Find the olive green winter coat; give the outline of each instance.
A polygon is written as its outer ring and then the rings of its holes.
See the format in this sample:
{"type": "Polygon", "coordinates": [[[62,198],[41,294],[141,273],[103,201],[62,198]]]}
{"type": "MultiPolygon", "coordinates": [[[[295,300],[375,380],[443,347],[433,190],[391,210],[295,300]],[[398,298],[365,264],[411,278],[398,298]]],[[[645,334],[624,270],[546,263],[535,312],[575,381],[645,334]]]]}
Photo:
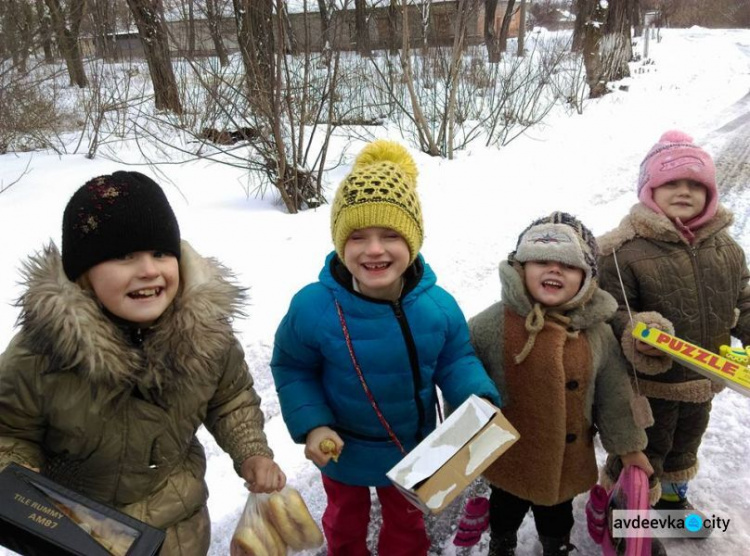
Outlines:
{"type": "Polygon", "coordinates": [[[565,313],[570,320],[566,327],[547,316],[526,359],[518,363],[515,357],[522,349],[529,336],[524,324],[533,307],[519,272],[505,261],[499,265],[503,299],[469,320],[472,344],[490,376],[496,384],[504,402],[503,412],[520,433],[520,439],[485,471],[485,477],[494,485],[518,497],[540,505],[556,505],[592,488],[598,478],[593,438],[596,428],[600,431],[603,446],[610,453],[620,455],[644,449],[647,438],[642,428],[636,427],[630,407],[632,392],[619,345],[606,321],[616,311],[616,303],[610,295],[596,287],[588,302],[565,313]]]}
{"type": "Polygon", "coordinates": [[[168,532],[161,555],[201,555],[207,553],[210,540],[210,524],[206,508],[205,455],[195,433],[203,423],[233,460],[236,470],[249,455],[271,455],[262,429],[263,418],[241,348],[231,329],[231,319],[238,314],[244,292],[231,282],[229,272],[216,262],[201,257],[184,241],[180,266],[181,289],[173,303],[150,330],[132,330],[107,318],[92,294],[66,279],[58,250],[53,245],[28,261],[24,270],[27,289],[18,303],[21,309],[20,330],[0,358],[0,468],[12,461],[35,468],[56,481],[168,532]],[[130,339],[132,333],[143,334],[142,345],[130,339]]]}
{"type": "Polygon", "coordinates": [[[710,400],[717,388],[711,381],[666,357],[649,357],[634,351],[626,300],[635,321],[644,320],[672,327],[676,336],[717,353],[721,344],[730,344],[730,333],[739,338],[745,345],[750,344],[750,275],[743,250],[726,232],[733,218],[729,211],[719,205],[716,216],[695,232],[695,240],[690,244],[668,218],[638,202],[616,229],[600,237],[600,285],[618,300],[619,310],[612,324],[628,358],[633,361],[638,372],[640,391],[649,397],[667,400],[699,403],[710,400]],[[622,279],[622,286],[618,276],[617,265],[622,279]]]}

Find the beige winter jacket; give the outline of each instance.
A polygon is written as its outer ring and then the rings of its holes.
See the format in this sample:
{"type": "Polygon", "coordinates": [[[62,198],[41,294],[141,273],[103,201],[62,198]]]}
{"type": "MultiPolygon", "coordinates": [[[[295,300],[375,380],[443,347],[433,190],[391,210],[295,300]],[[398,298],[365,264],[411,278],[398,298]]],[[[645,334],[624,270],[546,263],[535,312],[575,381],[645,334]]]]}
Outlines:
{"type": "Polygon", "coordinates": [[[597,288],[589,301],[565,314],[571,319],[567,329],[547,318],[527,358],[519,364],[513,360],[528,338],[523,321],[533,308],[519,273],[506,262],[500,264],[502,300],[469,320],[471,339],[477,354],[500,391],[504,403],[503,412],[520,433],[520,440],[485,471],[485,477],[493,484],[523,499],[542,505],[558,504],[590,489],[597,481],[597,468],[593,440],[595,429],[599,429],[604,449],[619,456],[646,447],[646,433],[635,425],[629,404],[632,392],[619,346],[606,320],[616,311],[616,303],[610,295],[597,288]]]}
{"type": "Polygon", "coordinates": [[[263,418],[241,348],[231,329],[231,319],[239,313],[244,292],[231,282],[229,273],[215,261],[201,257],[184,241],[180,263],[181,291],[171,306],[153,327],[145,332],[140,348],[129,339],[127,330],[106,317],[93,296],[66,278],[58,250],[52,245],[25,265],[26,291],[20,301],[22,327],[0,358],[0,467],[11,461],[41,469],[43,474],[66,486],[168,532],[161,555],[206,555],[210,540],[210,525],[206,508],[205,455],[195,433],[203,423],[234,461],[236,469],[250,455],[271,455],[262,429],[263,418]]]}
{"type": "Polygon", "coordinates": [[[615,229],[600,238],[600,285],[618,299],[619,309],[612,326],[621,340],[626,356],[634,363],[638,372],[640,391],[647,396],[676,401],[703,402],[710,400],[718,389],[716,384],[666,357],[648,357],[634,350],[630,323],[623,293],[623,286],[635,321],[643,320],[672,327],[676,336],[718,353],[720,345],[730,343],[730,332],[747,345],[750,341],[750,275],[743,250],[726,232],[734,217],[729,211],[719,205],[716,216],[703,227],[697,230],[694,242],[690,244],[665,215],[657,214],[639,202],[615,229]],[[617,269],[618,265],[623,283],[621,287],[617,269]]]}

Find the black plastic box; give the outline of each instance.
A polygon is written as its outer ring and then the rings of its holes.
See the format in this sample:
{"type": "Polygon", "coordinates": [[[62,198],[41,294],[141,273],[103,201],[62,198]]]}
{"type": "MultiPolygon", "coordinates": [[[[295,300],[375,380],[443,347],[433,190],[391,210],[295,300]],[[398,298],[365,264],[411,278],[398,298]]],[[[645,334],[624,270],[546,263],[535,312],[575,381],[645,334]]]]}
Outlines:
{"type": "Polygon", "coordinates": [[[83,556],[152,556],[158,553],[165,536],[164,532],[109,507],[70,490],[31,470],[11,463],[0,474],[0,543],[10,549],[26,556],[78,555],[83,556]]]}

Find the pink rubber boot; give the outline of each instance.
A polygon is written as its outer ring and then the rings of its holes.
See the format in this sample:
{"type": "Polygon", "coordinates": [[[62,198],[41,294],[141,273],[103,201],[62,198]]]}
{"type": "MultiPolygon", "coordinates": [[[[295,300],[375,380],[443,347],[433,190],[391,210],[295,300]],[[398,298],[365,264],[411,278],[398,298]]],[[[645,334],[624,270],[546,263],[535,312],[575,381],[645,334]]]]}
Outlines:
{"type": "Polygon", "coordinates": [[[489,500],[484,497],[476,497],[468,500],[464,509],[453,544],[457,546],[466,547],[472,546],[478,543],[483,532],[487,530],[489,526],[489,500]]]}

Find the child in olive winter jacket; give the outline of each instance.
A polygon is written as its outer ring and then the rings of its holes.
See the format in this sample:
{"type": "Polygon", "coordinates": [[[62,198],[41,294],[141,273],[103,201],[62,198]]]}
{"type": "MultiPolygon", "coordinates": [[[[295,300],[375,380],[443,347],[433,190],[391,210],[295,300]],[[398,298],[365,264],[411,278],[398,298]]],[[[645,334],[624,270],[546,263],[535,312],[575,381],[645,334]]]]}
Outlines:
{"type": "MultiPolygon", "coordinates": [[[[658,509],[684,509],[692,507],[687,499],[687,484],[698,472],[697,452],[708,424],[712,397],[721,388],[716,383],[677,363],[654,348],[633,339],[629,310],[633,319],[667,331],[685,340],[717,353],[721,344],[730,344],[730,333],[747,345],[750,341],[750,277],[744,251],[727,233],[734,216],[719,203],[714,164],[708,152],[694,144],[691,137],[681,131],[668,131],[650,150],[641,164],[638,185],[638,202],[618,227],[601,238],[601,285],[617,299],[619,307],[613,326],[627,357],[634,365],[640,391],[649,399],[655,425],[647,429],[648,445],[645,451],[655,470],[651,496],[658,509]]],[[[620,470],[615,461],[608,475],[613,480],[620,470]]]]}
{"type": "Polygon", "coordinates": [[[238,314],[245,294],[231,279],[231,274],[215,261],[200,256],[181,238],[178,223],[163,191],[154,181],[141,173],[121,171],[91,179],[70,198],[63,216],[62,255],[53,244],[27,262],[24,268],[26,290],[20,301],[20,330],[0,358],[0,469],[12,461],[36,470],[63,485],[167,532],[160,555],[206,555],[210,545],[210,522],[207,509],[206,458],[195,433],[203,423],[233,460],[236,468],[253,492],[268,492],[282,488],[287,478],[274,462],[263,431],[263,417],[241,347],[231,328],[231,319],[238,314]]]}
{"type": "Polygon", "coordinates": [[[653,472],[641,450],[646,446],[645,432],[636,425],[630,406],[632,392],[619,346],[607,321],[618,308],[614,298],[597,286],[596,244],[590,231],[567,213],[555,213],[532,223],[520,236],[515,251],[499,265],[503,299],[469,320],[472,343],[506,403],[503,412],[520,433],[520,440],[486,470],[484,477],[491,483],[490,512],[490,556],[514,555],[517,542],[517,532],[528,510],[532,509],[545,556],[568,554],[571,549],[570,534],[574,523],[572,505],[575,496],[592,488],[598,477],[593,438],[598,428],[604,448],[627,465],[632,464],[653,472]]]}
{"type": "Polygon", "coordinates": [[[331,230],[335,251],[328,256],[317,281],[298,291],[278,329],[271,364],[284,419],[294,441],[305,444],[305,455],[320,467],[328,502],[322,521],[330,555],[368,556],[367,538],[370,509],[370,486],[375,488],[381,504],[382,522],[378,537],[378,553],[384,556],[425,556],[430,546],[422,514],[391,483],[385,473],[436,427],[437,386],[449,404],[457,407],[473,393],[500,404],[496,389],[474,354],[464,317],[452,296],[436,284],[436,276],[419,252],[424,238],[421,207],[416,190],[417,167],[407,150],[396,143],[379,140],[368,145],[358,156],[351,172],[338,188],[331,211],[331,230]]]}

